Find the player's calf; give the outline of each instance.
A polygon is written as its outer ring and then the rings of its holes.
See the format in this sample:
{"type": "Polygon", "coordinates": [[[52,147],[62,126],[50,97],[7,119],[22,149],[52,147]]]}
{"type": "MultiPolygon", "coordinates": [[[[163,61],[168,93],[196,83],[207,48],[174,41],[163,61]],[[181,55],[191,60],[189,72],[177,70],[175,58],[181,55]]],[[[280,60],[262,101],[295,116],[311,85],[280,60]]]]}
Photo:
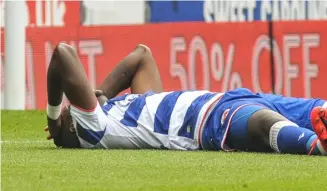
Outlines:
{"type": "MultiPolygon", "coordinates": [[[[305,154],[309,154],[311,150],[311,146],[317,138],[314,132],[308,129],[299,127],[298,125],[290,121],[283,116],[276,112],[268,109],[261,109],[256,105],[249,105],[240,110],[233,116],[231,125],[228,136],[228,144],[232,145],[234,149],[252,151],[259,151],[263,152],[274,151],[280,153],[305,154]],[[258,107],[258,109],[254,108],[258,107]]],[[[320,154],[319,150],[316,154],[320,154]]]]}
{"type": "MultiPolygon", "coordinates": [[[[318,145],[319,148],[320,144],[317,140],[317,135],[312,131],[306,128],[300,127],[296,124],[288,120],[280,120],[271,125],[269,132],[269,140],[271,148],[277,152],[281,153],[304,154],[315,154],[320,155],[326,153],[320,148],[314,150],[313,145],[318,145]]],[[[280,115],[277,113],[272,111],[271,116],[280,115]]]]}

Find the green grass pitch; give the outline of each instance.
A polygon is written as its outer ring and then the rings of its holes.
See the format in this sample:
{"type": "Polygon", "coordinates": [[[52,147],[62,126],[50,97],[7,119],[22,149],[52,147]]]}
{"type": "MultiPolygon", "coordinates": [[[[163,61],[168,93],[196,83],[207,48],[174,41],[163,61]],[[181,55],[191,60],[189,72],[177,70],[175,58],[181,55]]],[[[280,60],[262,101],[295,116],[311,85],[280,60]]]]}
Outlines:
{"type": "Polygon", "coordinates": [[[2,139],[2,161],[1,184],[2,190],[115,190],[184,190],[188,191],[193,190],[297,190],[327,190],[326,172],[327,168],[327,157],[317,157],[271,154],[209,152],[201,151],[191,152],[151,150],[86,150],[58,149],[49,141],[44,140],[47,134],[42,130],[46,124],[45,112],[36,111],[2,111],[1,117],[2,139]]]}

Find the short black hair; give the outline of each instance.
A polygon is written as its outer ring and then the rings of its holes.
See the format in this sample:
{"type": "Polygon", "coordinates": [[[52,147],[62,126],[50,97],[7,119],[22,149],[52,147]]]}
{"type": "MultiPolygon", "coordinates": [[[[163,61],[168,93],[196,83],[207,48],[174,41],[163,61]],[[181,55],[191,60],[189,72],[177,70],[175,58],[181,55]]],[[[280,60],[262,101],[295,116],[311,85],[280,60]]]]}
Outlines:
{"type": "Polygon", "coordinates": [[[76,126],[76,122],[74,125],[74,121],[70,113],[63,118],[62,118],[60,131],[59,132],[57,136],[52,139],[54,139],[54,143],[57,147],[70,148],[80,148],[81,146],[77,135],[76,126]]]}

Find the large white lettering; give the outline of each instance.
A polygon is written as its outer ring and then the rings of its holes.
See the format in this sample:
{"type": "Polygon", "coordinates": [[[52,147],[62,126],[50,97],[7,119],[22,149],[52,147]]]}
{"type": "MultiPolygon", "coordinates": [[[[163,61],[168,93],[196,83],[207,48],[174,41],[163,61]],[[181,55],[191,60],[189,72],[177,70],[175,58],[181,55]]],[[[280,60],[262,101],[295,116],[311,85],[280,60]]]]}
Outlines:
{"type": "Polygon", "coordinates": [[[46,0],[47,1],[36,0],[36,14],[35,12],[36,18],[36,25],[39,26],[64,26],[64,17],[66,10],[65,2],[56,0],[50,0],[52,1],[46,0]]]}
{"type": "Polygon", "coordinates": [[[35,69],[34,71],[33,49],[31,45],[31,43],[27,42],[26,45],[26,96],[25,101],[26,109],[36,109],[36,101],[35,82],[35,69]]]}
{"type": "MultiPolygon", "coordinates": [[[[251,76],[253,88],[255,92],[263,92],[262,88],[261,87],[260,82],[259,63],[260,65],[259,59],[261,54],[264,50],[271,51],[270,42],[270,38],[266,35],[262,35],[257,38],[257,39],[254,46],[252,54],[251,72],[251,76]]],[[[283,67],[282,58],[279,46],[278,45],[274,39],[273,42],[274,49],[273,49],[275,65],[275,93],[279,94],[282,92],[283,84],[283,73],[282,69],[283,67]]]]}
{"type": "Polygon", "coordinates": [[[184,37],[174,37],[171,39],[170,48],[170,75],[173,77],[177,77],[180,79],[181,83],[181,89],[183,90],[187,90],[188,88],[187,72],[182,63],[179,62],[177,58],[177,53],[182,52],[184,52],[186,49],[186,45],[184,37]]]}
{"type": "Polygon", "coordinates": [[[312,78],[316,78],[318,75],[319,69],[317,64],[311,62],[310,59],[310,49],[313,48],[317,48],[320,44],[320,38],[319,34],[305,34],[303,37],[303,62],[304,68],[303,72],[304,80],[304,96],[308,98],[312,97],[311,96],[311,80],[312,78]]]}
{"type": "Polygon", "coordinates": [[[294,34],[295,35],[291,34],[289,35],[285,35],[283,39],[284,53],[284,67],[285,77],[284,81],[285,85],[285,96],[293,96],[291,95],[292,89],[292,80],[299,77],[299,69],[297,65],[291,63],[291,49],[295,48],[299,48],[300,44],[300,35],[294,34]]]}
{"type": "Polygon", "coordinates": [[[197,63],[196,62],[196,58],[197,52],[199,52],[201,56],[202,64],[203,68],[202,72],[203,80],[203,89],[209,89],[210,87],[210,83],[209,66],[208,53],[205,42],[203,40],[200,36],[194,36],[190,44],[190,48],[188,56],[189,64],[189,68],[188,66],[189,72],[189,88],[193,90],[197,89],[196,84],[197,86],[196,77],[196,67],[197,63]]]}
{"type": "Polygon", "coordinates": [[[95,66],[96,64],[95,59],[96,55],[102,54],[103,53],[103,49],[102,44],[100,40],[81,40],[79,44],[80,54],[83,55],[87,55],[88,57],[88,66],[89,70],[88,74],[90,82],[91,82],[91,85],[94,89],[96,86],[96,73],[95,66]]]}

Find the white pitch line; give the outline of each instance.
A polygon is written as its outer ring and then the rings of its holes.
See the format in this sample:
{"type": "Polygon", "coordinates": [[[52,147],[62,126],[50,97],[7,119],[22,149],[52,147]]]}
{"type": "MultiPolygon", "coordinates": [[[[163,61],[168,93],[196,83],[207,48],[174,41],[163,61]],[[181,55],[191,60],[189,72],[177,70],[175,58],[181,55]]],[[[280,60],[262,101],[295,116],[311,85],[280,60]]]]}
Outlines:
{"type": "Polygon", "coordinates": [[[0,142],[2,143],[0,144],[30,144],[45,143],[49,143],[49,141],[45,140],[39,140],[33,141],[29,140],[17,141],[9,140],[5,140],[0,142]]]}

